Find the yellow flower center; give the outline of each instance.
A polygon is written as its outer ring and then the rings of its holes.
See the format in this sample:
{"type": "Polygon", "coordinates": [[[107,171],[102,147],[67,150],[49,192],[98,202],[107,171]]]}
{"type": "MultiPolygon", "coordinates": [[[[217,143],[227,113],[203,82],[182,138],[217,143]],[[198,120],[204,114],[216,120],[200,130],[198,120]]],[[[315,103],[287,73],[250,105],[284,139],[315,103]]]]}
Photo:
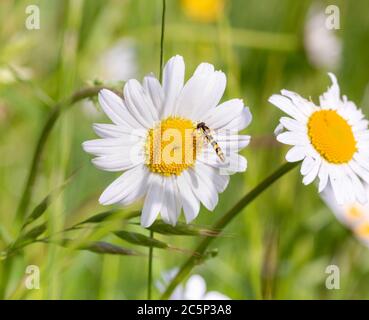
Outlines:
{"type": "Polygon", "coordinates": [[[346,163],[350,161],[356,151],[356,141],[353,134],[351,126],[334,110],[321,110],[313,113],[308,120],[308,134],[312,144],[322,157],[331,163],[338,164],[346,163]]]}
{"type": "Polygon", "coordinates": [[[193,19],[203,22],[211,22],[215,21],[219,19],[223,11],[224,7],[224,0],[182,0],[182,6],[186,14],[193,19]]]}
{"type": "Polygon", "coordinates": [[[174,175],[180,175],[182,171],[183,171],[194,165],[196,159],[196,155],[200,147],[196,126],[191,120],[175,117],[170,117],[160,122],[156,127],[149,129],[146,145],[146,164],[150,171],[153,172],[159,173],[165,176],[174,175]]]}

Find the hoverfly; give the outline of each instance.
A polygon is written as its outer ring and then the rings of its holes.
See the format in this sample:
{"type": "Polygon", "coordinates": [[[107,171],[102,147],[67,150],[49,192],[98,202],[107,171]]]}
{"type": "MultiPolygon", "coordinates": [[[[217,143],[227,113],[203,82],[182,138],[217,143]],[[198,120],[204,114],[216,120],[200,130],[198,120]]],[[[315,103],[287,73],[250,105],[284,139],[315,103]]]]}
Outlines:
{"type": "Polygon", "coordinates": [[[223,162],[225,161],[225,157],[223,151],[213,137],[209,128],[204,122],[201,122],[197,124],[196,129],[201,131],[201,132],[206,140],[213,148],[220,160],[223,162]]]}

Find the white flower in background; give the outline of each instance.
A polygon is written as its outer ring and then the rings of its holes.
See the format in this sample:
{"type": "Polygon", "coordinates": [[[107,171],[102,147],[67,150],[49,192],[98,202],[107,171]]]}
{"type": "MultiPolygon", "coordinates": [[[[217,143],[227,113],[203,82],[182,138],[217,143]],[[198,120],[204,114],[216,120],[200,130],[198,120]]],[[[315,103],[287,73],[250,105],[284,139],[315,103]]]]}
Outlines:
{"type": "Polygon", "coordinates": [[[103,52],[100,58],[97,63],[97,68],[95,71],[100,79],[104,81],[113,82],[122,81],[126,81],[137,76],[137,63],[136,48],[134,40],[129,38],[123,38],[117,42],[110,48],[103,52]]]}
{"type": "Polygon", "coordinates": [[[233,99],[218,105],[226,86],[226,78],[223,72],[215,70],[211,64],[203,63],[198,66],[193,76],[184,84],[185,65],[182,56],[175,56],[169,60],[164,69],[162,86],[152,74],[145,77],[142,85],[136,80],[129,80],[124,87],[124,100],[109,90],[102,90],[99,95],[99,101],[103,110],[114,124],[94,124],[94,130],[102,138],[83,143],[84,151],[98,156],[91,161],[100,169],[108,171],[126,171],[104,191],[99,200],[101,204],[108,205],[118,203],[124,205],[128,205],[145,196],[141,219],[142,226],[147,227],[154,222],[159,213],[165,222],[175,225],[183,207],[187,223],[196,218],[200,209],[200,202],[211,212],[218,203],[218,194],[224,191],[229,181],[229,173],[245,171],[247,166],[246,159],[237,153],[248,144],[251,137],[237,134],[251,122],[251,115],[249,110],[240,99],[233,99]],[[213,136],[225,154],[226,161],[222,162],[211,144],[207,144],[196,128],[202,121],[214,132],[213,136]]]}
{"type": "MultiPolygon", "coordinates": [[[[187,281],[185,285],[179,284],[175,289],[169,299],[172,300],[230,300],[230,298],[216,291],[211,291],[207,292],[206,283],[204,279],[199,275],[192,275],[187,281]]],[[[163,292],[168,284],[174,277],[178,271],[176,268],[162,275],[163,281],[161,282],[157,282],[157,286],[159,291],[163,292]]]]}
{"type": "Polygon", "coordinates": [[[313,102],[307,100],[295,93],[285,90],[281,91],[282,95],[274,95],[268,100],[291,117],[281,117],[280,123],[287,131],[277,134],[277,140],[285,144],[293,146],[286,155],[286,160],[290,162],[302,161],[301,173],[304,177],[303,182],[306,186],[319,177],[319,192],[325,189],[327,185],[331,185],[338,203],[353,202],[357,200],[362,203],[366,202],[367,198],[363,185],[363,181],[369,183],[369,139],[368,122],[362,113],[353,102],[349,101],[346,96],[340,97],[340,90],[336,78],[333,74],[329,74],[333,84],[320,98],[320,106],[316,106],[313,102]]]}
{"type": "MultiPolygon", "coordinates": [[[[111,47],[101,54],[101,58],[97,62],[95,66],[89,66],[90,78],[97,78],[105,83],[111,83],[115,84],[119,81],[126,81],[137,76],[137,63],[136,48],[134,40],[129,38],[122,38],[111,47]]],[[[92,119],[97,119],[103,114],[94,104],[91,100],[85,99],[82,103],[82,109],[84,113],[92,119]]]]}
{"type": "MultiPolygon", "coordinates": [[[[369,246],[369,203],[363,205],[357,202],[352,202],[341,205],[339,205],[335,199],[332,189],[330,187],[322,192],[322,197],[325,202],[335,215],[337,219],[349,228],[359,240],[363,242],[367,246],[369,246]]],[[[367,196],[369,197],[369,187],[367,184],[365,188],[367,196]]]]}
{"type": "Polygon", "coordinates": [[[336,35],[335,30],[331,30],[326,27],[327,14],[326,16],[323,8],[313,7],[310,11],[305,25],[304,38],[305,49],[309,60],[311,64],[319,68],[323,68],[327,70],[335,69],[340,63],[342,50],[342,40],[336,35]]]}

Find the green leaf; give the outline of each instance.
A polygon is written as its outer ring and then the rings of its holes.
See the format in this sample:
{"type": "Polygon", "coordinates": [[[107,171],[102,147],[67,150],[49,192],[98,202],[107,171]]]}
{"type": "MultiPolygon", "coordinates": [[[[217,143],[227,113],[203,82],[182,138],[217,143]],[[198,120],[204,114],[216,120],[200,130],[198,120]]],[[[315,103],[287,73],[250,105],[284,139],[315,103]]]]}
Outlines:
{"type": "Polygon", "coordinates": [[[50,195],[49,195],[45,197],[40,204],[38,204],[27,218],[22,228],[24,228],[32,222],[38,218],[45,212],[48,207],[50,203],[50,195]]]}
{"type": "Polygon", "coordinates": [[[94,252],[94,253],[105,254],[127,255],[132,256],[143,256],[143,254],[134,250],[128,249],[117,245],[102,241],[98,241],[88,242],[81,244],[76,245],[74,240],[68,238],[64,238],[60,240],[44,239],[41,241],[45,243],[50,243],[64,247],[71,247],[76,250],[84,250],[94,252]]]}
{"type": "MultiPolygon", "coordinates": [[[[74,227],[81,226],[79,225],[90,223],[99,223],[105,221],[109,219],[122,210],[119,209],[114,209],[99,213],[76,224],[74,227]]],[[[135,211],[131,212],[124,217],[125,219],[129,219],[137,216],[140,215],[140,211],[135,211]]]]}
{"type": "Polygon", "coordinates": [[[75,170],[63,183],[62,185],[58,187],[54,190],[48,195],[37,205],[26,219],[22,227],[23,230],[27,225],[28,225],[37,219],[42,216],[49,206],[53,197],[57,196],[68,184],[72,179],[75,175],[78,170],[75,170]]]}
{"type": "Polygon", "coordinates": [[[219,235],[219,232],[199,226],[188,224],[178,222],[176,226],[174,226],[167,224],[161,220],[157,220],[153,225],[148,228],[157,233],[168,235],[192,236],[203,236],[214,237],[219,235]]]}
{"type": "Polygon", "coordinates": [[[81,250],[85,250],[100,254],[108,254],[121,255],[136,256],[140,256],[144,255],[136,251],[118,246],[113,244],[101,241],[95,241],[97,242],[92,242],[79,247],[78,249],[81,250]]]}
{"type": "Polygon", "coordinates": [[[33,228],[27,232],[20,235],[20,236],[14,243],[11,247],[12,250],[16,248],[17,249],[21,248],[27,244],[31,243],[35,240],[42,234],[46,231],[46,223],[43,223],[33,228]]]}
{"type": "Polygon", "coordinates": [[[143,246],[164,249],[168,249],[172,248],[172,247],[164,242],[146,236],[139,233],[123,231],[115,231],[114,234],[118,237],[130,243],[143,246]]]}

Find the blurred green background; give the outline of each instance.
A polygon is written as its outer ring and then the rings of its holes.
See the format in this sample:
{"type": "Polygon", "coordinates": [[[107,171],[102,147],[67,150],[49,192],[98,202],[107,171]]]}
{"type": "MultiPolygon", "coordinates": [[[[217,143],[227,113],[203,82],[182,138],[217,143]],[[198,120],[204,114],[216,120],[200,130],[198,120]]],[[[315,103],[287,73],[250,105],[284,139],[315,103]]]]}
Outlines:
{"type": "MultiPolygon", "coordinates": [[[[179,0],[167,0],[167,12],[164,60],[177,53],[185,57],[187,79],[200,62],[208,61],[226,73],[228,81],[225,98],[242,97],[253,113],[253,122],[244,132],[252,135],[252,144],[242,152],[248,159],[248,172],[233,176],[215,211],[209,212],[203,208],[195,224],[209,226],[257,183],[283,163],[287,148],[277,143],[272,134],[282,113],[267,102],[268,97],[285,87],[317,102],[317,98],[329,85],[327,71],[335,71],[343,92],[369,115],[369,20],[367,16],[369,2],[365,0],[332,1],[288,0],[228,0],[219,14],[205,21],[190,14],[179,0]],[[324,40],[324,32],[315,32],[310,19],[333,3],[340,9],[340,29],[334,32],[334,47],[314,46],[324,40]],[[318,62],[325,54],[329,55],[325,62],[318,62]]],[[[39,132],[53,104],[82,87],[98,82],[121,89],[124,81],[132,77],[139,79],[151,71],[158,75],[161,8],[161,0],[58,0],[20,1],[2,0],[0,4],[0,170],[0,251],[15,239],[18,231],[13,222],[39,132]],[[36,4],[40,10],[40,30],[26,30],[26,6],[36,4]]],[[[216,290],[234,299],[369,299],[369,250],[357,241],[335,218],[321,200],[314,185],[303,187],[298,169],[294,169],[266,192],[232,222],[223,235],[212,244],[211,249],[218,249],[218,254],[195,268],[193,273],[201,274],[207,282],[208,290],[216,290]],[[329,290],[325,288],[326,268],[331,263],[340,267],[340,290],[329,290]]],[[[147,257],[103,255],[38,243],[28,246],[14,261],[4,297],[8,299],[141,299],[146,298],[147,282],[147,257]],[[41,289],[28,291],[24,286],[25,269],[27,265],[38,265],[41,271],[41,289]]],[[[93,101],[83,101],[63,114],[53,131],[44,152],[31,207],[36,205],[75,170],[79,168],[73,179],[47,210],[44,218],[48,226],[47,234],[51,234],[104,210],[98,203],[98,196],[114,178],[115,174],[96,170],[80,146],[82,142],[95,137],[91,127],[93,122],[108,122],[93,101]]],[[[90,228],[70,234],[71,238],[104,240],[127,247],[134,247],[108,234],[110,230],[127,229],[149,234],[137,226],[125,226],[119,219],[95,229],[90,228]]],[[[163,272],[179,266],[189,256],[183,253],[163,250],[154,250],[154,281],[159,280],[163,272]]],[[[200,239],[192,237],[161,236],[157,238],[178,247],[192,249],[200,239]]],[[[0,260],[0,272],[4,272],[4,262],[0,260]]],[[[148,250],[144,247],[136,248],[145,254],[148,250]]],[[[159,291],[154,289],[154,298],[159,298],[159,291]]]]}

